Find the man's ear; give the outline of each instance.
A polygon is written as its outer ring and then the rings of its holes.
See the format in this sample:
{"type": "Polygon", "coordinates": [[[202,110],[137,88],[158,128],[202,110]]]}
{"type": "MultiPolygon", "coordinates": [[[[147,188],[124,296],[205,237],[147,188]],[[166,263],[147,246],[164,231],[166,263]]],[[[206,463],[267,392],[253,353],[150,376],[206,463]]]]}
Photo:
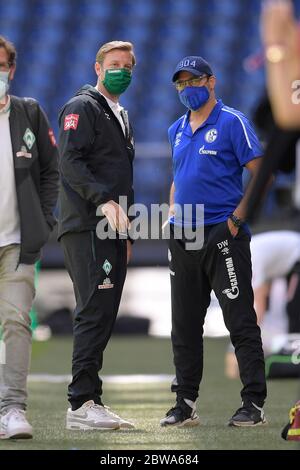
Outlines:
{"type": "Polygon", "coordinates": [[[11,81],[13,80],[16,69],[16,64],[14,64],[10,69],[9,76],[9,80],[11,81]]]}
{"type": "Polygon", "coordinates": [[[215,89],[216,83],[216,78],[215,76],[211,76],[210,78],[209,76],[209,86],[211,91],[215,89]]]}
{"type": "Polygon", "coordinates": [[[95,71],[98,77],[98,78],[102,78],[103,73],[103,69],[101,65],[101,63],[100,65],[97,61],[95,64],[95,71]]]}

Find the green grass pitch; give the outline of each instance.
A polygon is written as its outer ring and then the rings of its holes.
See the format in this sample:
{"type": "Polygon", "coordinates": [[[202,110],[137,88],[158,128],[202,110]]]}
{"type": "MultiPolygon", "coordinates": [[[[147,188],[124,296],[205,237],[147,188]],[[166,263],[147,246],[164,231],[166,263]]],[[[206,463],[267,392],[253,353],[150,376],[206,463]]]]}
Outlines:
{"type": "MultiPolygon", "coordinates": [[[[188,429],[167,429],[159,427],[159,420],[173,404],[174,398],[168,383],[153,383],[120,385],[114,384],[104,384],[104,402],[122,416],[132,419],[136,425],[136,430],[95,432],[73,432],[65,430],[65,415],[67,407],[66,390],[67,384],[29,383],[29,396],[28,417],[34,428],[34,439],[29,441],[0,441],[0,450],[11,449],[46,449],[143,450],[262,449],[278,449],[295,450],[300,448],[297,444],[283,441],[280,435],[282,427],[287,422],[289,409],[300,395],[300,383],[296,380],[272,381],[268,383],[268,398],[265,410],[269,425],[250,429],[233,429],[226,426],[227,420],[240,405],[240,382],[226,379],[223,370],[224,354],[227,342],[223,339],[206,339],[204,376],[198,402],[198,410],[201,420],[201,427],[188,429]]],[[[171,347],[169,339],[113,337],[106,351],[103,374],[173,374],[171,347]]],[[[34,342],[33,349],[31,373],[69,374],[72,342],[68,337],[41,343],[34,342]]]]}

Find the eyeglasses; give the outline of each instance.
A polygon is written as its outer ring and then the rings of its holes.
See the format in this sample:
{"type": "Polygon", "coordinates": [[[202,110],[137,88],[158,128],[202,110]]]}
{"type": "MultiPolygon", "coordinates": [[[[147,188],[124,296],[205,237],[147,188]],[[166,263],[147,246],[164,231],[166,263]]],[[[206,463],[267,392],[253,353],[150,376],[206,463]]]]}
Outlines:
{"type": "Polygon", "coordinates": [[[207,75],[203,75],[201,76],[196,78],[192,78],[187,80],[179,80],[174,82],[174,85],[177,91],[182,91],[185,87],[190,86],[196,86],[200,85],[204,78],[209,78],[209,76],[207,75]]]}

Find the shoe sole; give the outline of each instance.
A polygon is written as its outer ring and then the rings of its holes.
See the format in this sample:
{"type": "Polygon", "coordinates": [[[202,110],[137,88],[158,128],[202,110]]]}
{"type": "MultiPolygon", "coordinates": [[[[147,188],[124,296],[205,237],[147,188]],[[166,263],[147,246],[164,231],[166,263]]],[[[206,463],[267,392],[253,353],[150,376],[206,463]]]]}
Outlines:
{"type": "Polygon", "coordinates": [[[252,427],[263,426],[268,424],[267,421],[261,421],[257,423],[251,423],[251,424],[244,422],[230,422],[228,425],[228,426],[233,427],[252,427]]]}
{"type": "Polygon", "coordinates": [[[118,424],[117,424],[113,427],[98,427],[87,425],[80,423],[76,423],[72,424],[68,424],[66,425],[66,429],[72,431],[112,431],[120,429],[120,425],[118,424]]]}
{"type": "Polygon", "coordinates": [[[177,423],[169,424],[170,423],[159,424],[163,427],[194,427],[200,425],[200,419],[198,418],[192,419],[194,420],[188,419],[186,420],[181,423],[177,423]]]}
{"type": "Polygon", "coordinates": [[[131,423],[120,423],[120,429],[134,429],[135,427],[135,425],[131,423]]]}
{"type": "Polygon", "coordinates": [[[20,432],[12,434],[8,434],[0,435],[0,439],[4,439],[2,440],[9,439],[32,439],[33,437],[34,436],[30,433],[25,431],[24,432],[20,432]]]}

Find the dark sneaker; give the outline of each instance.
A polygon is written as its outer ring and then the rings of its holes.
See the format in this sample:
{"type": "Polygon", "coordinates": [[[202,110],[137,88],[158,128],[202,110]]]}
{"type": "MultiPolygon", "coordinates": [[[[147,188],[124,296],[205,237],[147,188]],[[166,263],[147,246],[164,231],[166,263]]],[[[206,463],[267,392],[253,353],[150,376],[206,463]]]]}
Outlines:
{"type": "Polygon", "coordinates": [[[196,426],[200,424],[199,418],[196,412],[196,404],[190,400],[186,399],[179,399],[174,407],[167,412],[166,417],[161,420],[160,423],[161,426],[175,426],[179,427],[192,426],[196,426]]]}
{"type": "Polygon", "coordinates": [[[259,407],[253,403],[247,404],[242,404],[242,407],[237,410],[230,420],[228,424],[229,426],[244,427],[251,427],[266,424],[267,422],[265,418],[263,409],[259,407]]]}

